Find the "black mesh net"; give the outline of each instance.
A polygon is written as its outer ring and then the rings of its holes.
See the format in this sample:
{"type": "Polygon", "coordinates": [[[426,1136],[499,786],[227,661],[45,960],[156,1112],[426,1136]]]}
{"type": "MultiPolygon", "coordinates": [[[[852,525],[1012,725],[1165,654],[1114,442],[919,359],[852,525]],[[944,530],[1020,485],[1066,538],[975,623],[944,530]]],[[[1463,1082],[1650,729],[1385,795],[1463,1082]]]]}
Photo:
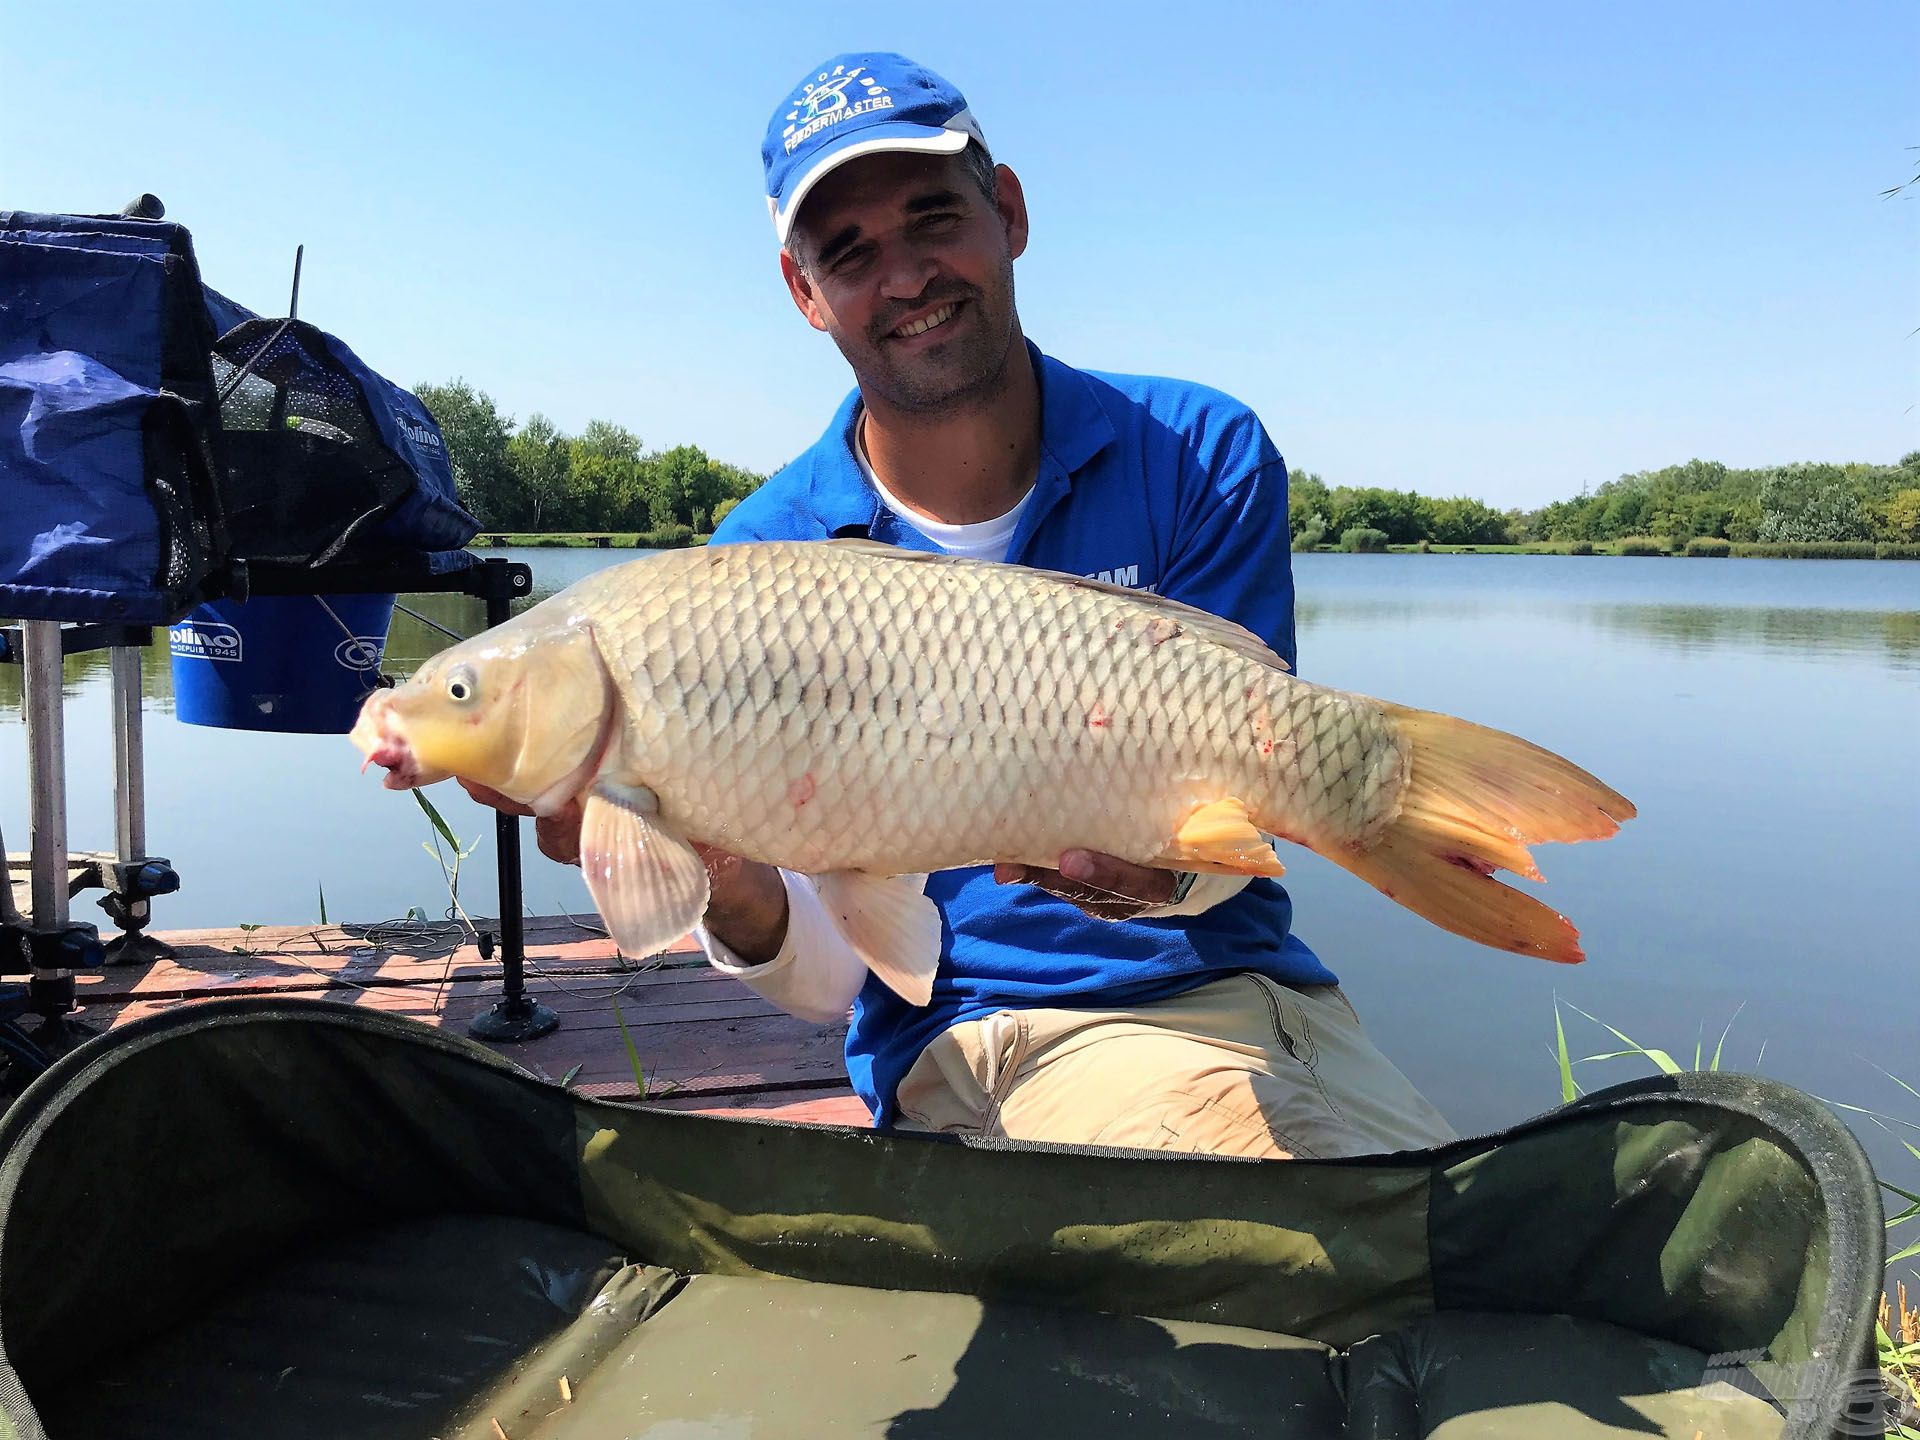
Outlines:
{"type": "MultiPolygon", "coordinates": [[[[213,337],[189,232],[178,226],[148,224],[147,228],[164,237],[173,263],[168,264],[161,337],[164,400],[150,409],[142,423],[147,491],[155,510],[160,548],[159,587],[174,599],[177,614],[202,595],[223,563],[226,544],[217,485],[218,460],[208,430],[214,393],[208,369],[208,348],[213,337]]],[[[138,226],[140,221],[107,222],[138,226]]]]}
{"type": "Polygon", "coordinates": [[[219,408],[225,466],[224,512],[235,557],[289,564],[318,564],[336,555],[411,490],[415,477],[382,442],[357,382],[329,355],[321,332],[303,323],[263,319],[244,322],[219,338],[212,359],[215,390],[226,397],[219,408]]]}

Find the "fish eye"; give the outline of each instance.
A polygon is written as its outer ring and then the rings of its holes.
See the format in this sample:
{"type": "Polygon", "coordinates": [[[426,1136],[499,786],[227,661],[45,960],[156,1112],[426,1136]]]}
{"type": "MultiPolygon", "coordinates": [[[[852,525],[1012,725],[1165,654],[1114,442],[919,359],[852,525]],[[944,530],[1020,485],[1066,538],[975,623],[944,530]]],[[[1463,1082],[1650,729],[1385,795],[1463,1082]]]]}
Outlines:
{"type": "Polygon", "coordinates": [[[446,692],[449,698],[457,703],[465,703],[475,698],[477,691],[477,683],[471,670],[463,666],[454,670],[449,674],[446,685],[446,692]]]}

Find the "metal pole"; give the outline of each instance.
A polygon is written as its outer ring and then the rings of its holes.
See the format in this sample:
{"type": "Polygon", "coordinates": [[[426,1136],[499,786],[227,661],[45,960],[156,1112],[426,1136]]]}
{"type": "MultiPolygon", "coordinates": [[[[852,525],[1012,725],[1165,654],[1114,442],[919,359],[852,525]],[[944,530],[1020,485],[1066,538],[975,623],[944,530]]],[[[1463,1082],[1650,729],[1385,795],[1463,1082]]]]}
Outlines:
{"type": "Polygon", "coordinates": [[[142,646],[128,644],[110,648],[115,759],[115,862],[109,869],[108,895],[100,905],[123,932],[105,944],[104,959],[106,964],[127,964],[171,959],[172,948],[145,932],[151,917],[151,896],[176,891],[179,881],[166,860],[148,854],[145,821],[143,707],[141,683],[142,646]]]}
{"type": "Polygon", "coordinates": [[[109,651],[113,698],[116,788],[116,859],[124,865],[145,857],[146,846],[145,823],[143,722],[141,683],[141,649],[132,646],[116,646],[109,651]]]}
{"type": "MultiPolygon", "coordinates": [[[[52,621],[27,621],[24,627],[24,705],[29,747],[31,894],[32,920],[35,928],[45,932],[68,922],[68,848],[65,800],[62,626],[52,621]]],[[[48,972],[50,978],[72,973],[48,972]]]]}
{"type": "Polygon", "coordinates": [[[32,1038],[48,1055],[59,1055],[94,1031],[73,1019],[75,964],[99,964],[100,947],[95,927],[71,923],[68,892],[71,876],[66,807],[63,688],[64,629],[57,621],[28,621],[23,630],[24,707],[29,747],[31,915],[28,941],[36,953],[28,992],[28,1007],[43,1018],[32,1038]],[[67,959],[67,965],[39,963],[42,955],[67,959]]]}
{"type": "MultiPolygon", "coordinates": [[[[503,999],[470,1022],[470,1033],[487,1040],[521,1041],[547,1034],[559,1026],[558,1015],[549,1008],[526,998],[524,976],[524,938],[519,817],[497,811],[496,825],[501,953],[505,980],[503,999]]],[[[491,585],[486,596],[487,626],[491,629],[511,619],[512,596],[503,585],[491,585]]],[[[482,936],[480,951],[484,957],[490,947],[482,936]]]]}
{"type": "MultiPolygon", "coordinates": [[[[510,1003],[518,1001],[524,992],[524,929],[520,903],[523,892],[519,818],[502,812],[496,812],[496,841],[499,859],[498,872],[499,902],[506,995],[510,1003]]],[[[511,598],[496,586],[486,600],[487,623],[490,630],[511,620],[511,598]]]]}

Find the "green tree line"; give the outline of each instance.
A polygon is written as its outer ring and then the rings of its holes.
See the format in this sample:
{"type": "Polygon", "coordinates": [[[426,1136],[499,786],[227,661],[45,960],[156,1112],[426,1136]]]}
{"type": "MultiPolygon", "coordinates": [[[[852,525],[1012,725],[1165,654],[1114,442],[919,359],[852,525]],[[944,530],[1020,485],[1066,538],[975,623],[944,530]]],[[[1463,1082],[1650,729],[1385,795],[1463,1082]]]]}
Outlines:
{"type": "MultiPolygon", "coordinates": [[[[1808,462],[1746,470],[1703,459],[1620,476],[1578,496],[1533,509],[1500,510],[1472,497],[1433,498],[1412,491],[1330,484],[1312,470],[1295,471],[1290,480],[1289,526],[1297,548],[1333,543],[1354,532],[1378,532],[1387,542],[1477,545],[1660,537],[1679,545],[1698,538],[1767,543],[1858,541],[1920,543],[1920,450],[1892,464],[1808,462]]],[[[617,423],[596,419],[570,437],[537,412],[518,426],[486,393],[460,379],[416,388],[441,428],[462,500],[487,529],[526,531],[628,531],[705,533],[766,477],[684,445],[648,452],[637,435],[617,423]]]]}
{"type": "Polygon", "coordinates": [[[1552,541],[1611,541],[1629,537],[1665,537],[1677,543],[1704,537],[1743,543],[1858,541],[1920,543],[1920,450],[1891,465],[1812,462],[1743,470],[1704,459],[1625,475],[1578,496],[1531,510],[1499,510],[1468,497],[1435,499],[1413,492],[1349,486],[1330,487],[1312,471],[1298,471],[1291,478],[1289,520],[1298,548],[1336,542],[1353,531],[1380,531],[1389,543],[1488,544],[1552,541]]]}
{"type": "Polygon", "coordinates": [[[613,421],[591,420],[577,437],[564,434],[545,416],[535,413],[518,426],[487,394],[460,378],[444,384],[420,384],[414,391],[440,426],[461,501],[487,529],[498,531],[636,531],[660,536],[683,527],[690,535],[709,533],[730,508],[765,480],[763,475],[714,459],[693,444],[646,452],[639,436],[613,421]]]}

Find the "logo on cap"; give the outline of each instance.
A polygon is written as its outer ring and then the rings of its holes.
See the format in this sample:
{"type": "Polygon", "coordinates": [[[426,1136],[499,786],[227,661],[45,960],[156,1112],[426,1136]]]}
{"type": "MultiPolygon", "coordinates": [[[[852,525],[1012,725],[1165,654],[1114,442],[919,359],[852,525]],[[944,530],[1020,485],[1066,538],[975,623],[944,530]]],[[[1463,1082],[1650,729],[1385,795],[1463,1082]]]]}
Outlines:
{"type": "Polygon", "coordinates": [[[893,108],[893,100],[886,86],[879,84],[864,66],[837,65],[829,72],[824,70],[812,81],[807,82],[785,118],[789,122],[782,133],[785,152],[789,154],[829,127],[862,114],[893,108]],[[859,98],[849,99],[847,91],[858,85],[862,93],[859,98]]]}

